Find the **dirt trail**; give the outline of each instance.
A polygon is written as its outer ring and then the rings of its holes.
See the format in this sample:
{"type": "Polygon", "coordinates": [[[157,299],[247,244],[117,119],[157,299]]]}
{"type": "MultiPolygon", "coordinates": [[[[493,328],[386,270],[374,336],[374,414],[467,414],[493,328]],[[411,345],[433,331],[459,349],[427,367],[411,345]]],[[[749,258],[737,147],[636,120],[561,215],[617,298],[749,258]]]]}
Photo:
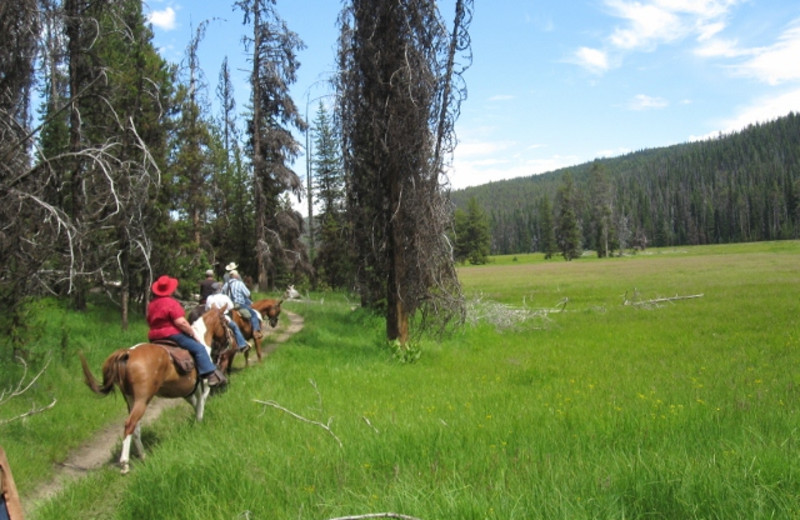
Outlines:
{"type": "MultiPolygon", "coordinates": [[[[122,422],[116,422],[106,426],[84,445],[69,455],[65,461],[56,467],[56,474],[52,480],[44,484],[22,499],[27,515],[40,503],[56,495],[70,482],[106,465],[113,465],[118,462],[112,457],[113,450],[121,440],[122,422]]],[[[302,316],[284,310],[282,314],[289,319],[289,326],[267,331],[261,349],[265,356],[277,349],[279,345],[303,328],[304,322],[302,316]]],[[[141,422],[144,427],[152,423],[167,409],[181,405],[188,406],[183,399],[164,399],[156,398],[149,404],[141,422]]],[[[249,365],[257,364],[257,356],[251,356],[249,365]]]]}

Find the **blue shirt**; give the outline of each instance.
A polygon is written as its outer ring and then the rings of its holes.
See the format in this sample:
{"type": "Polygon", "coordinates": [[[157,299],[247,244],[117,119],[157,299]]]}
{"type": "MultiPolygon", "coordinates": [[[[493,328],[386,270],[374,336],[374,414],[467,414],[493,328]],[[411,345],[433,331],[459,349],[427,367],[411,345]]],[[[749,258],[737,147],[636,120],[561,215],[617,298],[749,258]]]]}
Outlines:
{"type": "Polygon", "coordinates": [[[223,291],[228,294],[232,301],[236,304],[249,307],[253,304],[250,298],[250,291],[242,281],[236,278],[231,277],[223,291]]]}

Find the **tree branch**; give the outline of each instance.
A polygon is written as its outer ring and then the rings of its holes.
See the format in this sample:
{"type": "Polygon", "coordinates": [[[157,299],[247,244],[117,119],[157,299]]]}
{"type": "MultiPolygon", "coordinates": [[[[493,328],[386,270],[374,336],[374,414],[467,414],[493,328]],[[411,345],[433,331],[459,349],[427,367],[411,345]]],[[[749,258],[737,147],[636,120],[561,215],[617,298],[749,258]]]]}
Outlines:
{"type": "MultiPolygon", "coordinates": [[[[328,418],[328,423],[324,424],[318,421],[312,420],[304,417],[282,406],[273,400],[265,401],[254,399],[254,402],[275,408],[282,411],[303,422],[321,427],[323,429],[329,433],[337,442],[342,449],[343,443],[330,428],[330,423],[332,422],[332,418],[328,418]]],[[[319,395],[316,385],[312,379],[311,383],[319,395]]],[[[321,404],[321,397],[320,402],[321,404]]]]}
{"type": "MultiPolygon", "coordinates": [[[[15,388],[3,390],[0,394],[0,406],[5,404],[15,397],[22,395],[27,392],[45,371],[50,361],[49,357],[42,369],[26,384],[24,384],[28,368],[24,359],[17,357],[24,368],[23,373],[15,388]]],[[[14,421],[40,413],[50,409],[56,405],[57,399],[54,398],[50,404],[39,408],[34,407],[29,411],[8,419],[0,420],[0,426],[10,423],[14,421]]]]}
{"type": "Polygon", "coordinates": [[[338,517],[329,519],[330,520],[360,520],[364,519],[387,518],[391,518],[399,520],[422,520],[418,518],[398,513],[387,512],[383,513],[373,513],[361,515],[354,515],[342,517],[338,517]]]}
{"type": "Polygon", "coordinates": [[[636,299],[638,292],[634,290],[633,300],[629,300],[626,293],[624,301],[624,305],[644,306],[651,305],[656,305],[660,303],[670,302],[674,301],[692,299],[700,298],[704,296],[703,293],[691,295],[676,295],[672,297],[664,297],[647,300],[640,300],[636,299]]]}

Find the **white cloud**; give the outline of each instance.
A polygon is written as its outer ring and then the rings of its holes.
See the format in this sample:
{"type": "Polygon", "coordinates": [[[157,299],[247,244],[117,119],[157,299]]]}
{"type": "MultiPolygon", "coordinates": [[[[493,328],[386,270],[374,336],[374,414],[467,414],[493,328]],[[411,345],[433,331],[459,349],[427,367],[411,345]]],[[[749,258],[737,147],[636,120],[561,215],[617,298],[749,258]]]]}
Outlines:
{"type": "Polygon", "coordinates": [[[722,126],[722,131],[726,133],[743,129],[750,124],[767,122],[784,116],[792,111],[800,113],[800,87],[779,95],[760,98],[744,109],[735,117],[724,122],[722,126]]]}
{"type": "Polygon", "coordinates": [[[723,31],[725,27],[725,24],[721,22],[714,22],[706,24],[701,24],[698,29],[698,33],[697,41],[706,41],[711,39],[719,33],[723,31]]]}
{"type": "Polygon", "coordinates": [[[738,67],[739,74],[758,79],[772,85],[776,85],[790,81],[800,80],[800,36],[800,20],[795,20],[791,27],[780,35],[776,43],[771,46],[752,51],[753,57],[738,67]]]}
{"type": "Polygon", "coordinates": [[[605,3],[613,15],[623,20],[624,24],[614,30],[610,37],[610,42],[614,47],[624,50],[650,50],[663,43],[671,43],[693,35],[699,41],[706,41],[726,29],[725,18],[731,9],[739,0],[654,0],[647,2],[623,0],[607,0],[605,3]]]}
{"type": "Polygon", "coordinates": [[[621,156],[629,153],[632,151],[628,148],[622,147],[616,149],[602,150],[598,151],[595,158],[612,158],[621,156]]]}
{"type": "Polygon", "coordinates": [[[166,9],[159,11],[152,11],[148,17],[148,21],[154,26],[166,31],[173,30],[176,26],[176,13],[172,7],[167,7],[166,9]]]}
{"type": "Polygon", "coordinates": [[[600,73],[604,72],[610,68],[607,53],[603,51],[586,47],[580,47],[574,54],[572,62],[594,73],[600,73]]]}
{"type": "MultiPolygon", "coordinates": [[[[608,37],[608,49],[603,51],[587,47],[582,47],[575,51],[571,62],[596,73],[606,72],[619,58],[614,59],[614,52],[650,51],[662,44],[677,42],[692,36],[699,42],[708,42],[726,28],[725,18],[733,6],[741,0],[648,0],[644,1],[620,0],[605,0],[605,5],[612,16],[621,19],[621,25],[615,28],[608,37]]],[[[721,52],[720,42],[704,45],[704,52],[708,53],[721,52]]]]}
{"type": "Polygon", "coordinates": [[[741,130],[752,124],[768,122],[785,116],[790,112],[800,113],[800,87],[774,96],[765,96],[754,101],[750,105],[739,110],[738,114],[719,123],[719,130],[700,136],[691,136],[690,140],[700,140],[717,137],[720,133],[727,134],[741,130]]]}
{"type": "Polygon", "coordinates": [[[627,21],[627,26],[615,29],[610,38],[611,43],[617,48],[628,49],[650,48],[658,43],[671,41],[684,37],[689,29],[681,18],[669,10],[657,5],[617,0],[611,0],[606,3],[617,16],[627,21]]]}
{"type": "Polygon", "coordinates": [[[753,54],[754,51],[739,48],[737,40],[713,39],[709,39],[706,43],[695,49],[694,54],[700,57],[711,58],[735,58],[753,54]]]}
{"type": "Polygon", "coordinates": [[[521,147],[520,143],[509,141],[472,141],[470,142],[460,142],[455,150],[453,166],[448,175],[452,188],[457,189],[484,184],[490,182],[543,173],[570,166],[580,162],[580,157],[555,155],[548,157],[533,157],[534,151],[545,146],[540,144],[521,147]]]}
{"type": "Polygon", "coordinates": [[[639,111],[653,109],[659,109],[667,107],[669,105],[668,101],[663,98],[650,96],[642,94],[637,95],[629,102],[628,107],[630,110],[639,111]]]}

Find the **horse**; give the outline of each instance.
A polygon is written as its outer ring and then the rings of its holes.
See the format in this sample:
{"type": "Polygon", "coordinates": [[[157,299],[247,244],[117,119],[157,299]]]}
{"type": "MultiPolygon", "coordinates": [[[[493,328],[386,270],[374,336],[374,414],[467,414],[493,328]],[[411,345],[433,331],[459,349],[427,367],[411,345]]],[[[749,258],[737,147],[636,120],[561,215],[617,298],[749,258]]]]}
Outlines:
{"type": "MultiPolygon", "coordinates": [[[[268,299],[262,299],[252,303],[252,308],[260,314],[263,320],[268,322],[273,329],[277,326],[279,316],[281,312],[281,304],[284,300],[268,299]]],[[[262,352],[260,346],[260,337],[256,347],[256,351],[259,362],[262,358],[262,352]]],[[[247,361],[247,353],[246,351],[245,356],[247,361]]]]}
{"type": "Polygon", "coordinates": [[[277,326],[279,316],[281,312],[281,305],[284,300],[268,299],[262,299],[253,303],[251,307],[255,310],[259,312],[263,319],[266,319],[273,328],[277,326]]]}
{"type": "MultiPolygon", "coordinates": [[[[226,330],[226,338],[224,341],[220,340],[214,340],[210,345],[211,349],[210,356],[212,360],[223,373],[229,373],[231,365],[237,351],[233,335],[233,331],[229,328],[223,314],[223,324],[226,330]]],[[[205,305],[198,305],[187,314],[187,320],[194,326],[206,314],[205,305]]]]}
{"type": "MultiPolygon", "coordinates": [[[[103,381],[100,385],[92,373],[83,354],[79,354],[87,386],[95,393],[104,396],[109,394],[116,386],[125,397],[129,413],[124,426],[124,438],[119,462],[122,475],[129,472],[130,447],[133,440],[140,458],[145,459],[144,449],[141,441],[140,420],[154,395],[164,398],[184,398],[194,407],[196,420],[202,422],[206,400],[210,393],[210,387],[198,377],[196,368],[193,363],[190,370],[180,370],[176,365],[167,345],[153,343],[142,343],[132,347],[115,350],[102,365],[103,381]]],[[[191,325],[204,339],[207,346],[211,343],[225,341],[228,329],[220,309],[212,309],[191,325]]],[[[185,350],[175,347],[176,352],[188,354],[185,350]]]]}

